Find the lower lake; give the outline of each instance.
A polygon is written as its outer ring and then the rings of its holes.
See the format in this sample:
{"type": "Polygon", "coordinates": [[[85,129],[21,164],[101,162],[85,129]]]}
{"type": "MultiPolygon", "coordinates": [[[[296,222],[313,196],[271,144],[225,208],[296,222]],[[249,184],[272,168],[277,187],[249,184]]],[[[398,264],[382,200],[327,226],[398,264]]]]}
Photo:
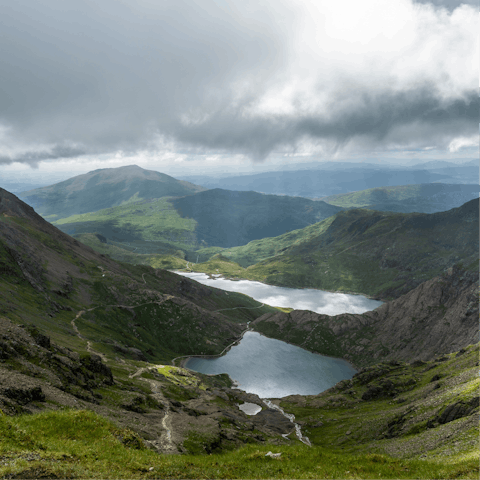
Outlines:
{"type": "Polygon", "coordinates": [[[352,377],[357,372],[349,363],[342,359],[328,357],[310,352],[306,350],[279,340],[268,338],[256,332],[248,331],[244,335],[239,344],[231,348],[226,355],[217,358],[209,359],[190,357],[184,366],[199,373],[214,374],[227,373],[234,380],[238,382],[238,387],[246,392],[256,394],[262,398],[280,398],[291,394],[310,395],[315,395],[335,385],[338,381],[352,377]]]}

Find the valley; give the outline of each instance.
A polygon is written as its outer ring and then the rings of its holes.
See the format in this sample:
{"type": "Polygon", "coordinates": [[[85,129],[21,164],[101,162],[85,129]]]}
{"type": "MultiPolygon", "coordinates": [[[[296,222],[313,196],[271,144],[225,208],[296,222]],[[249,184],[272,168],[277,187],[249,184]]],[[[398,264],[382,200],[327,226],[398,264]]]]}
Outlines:
{"type": "MultiPolygon", "coordinates": [[[[3,433],[1,476],[78,477],[86,473],[97,478],[178,478],[189,464],[188,477],[251,478],[280,477],[411,478],[475,478],[478,474],[478,425],[474,422],[478,412],[478,199],[445,211],[424,214],[374,209],[361,198],[379,198],[367,191],[363,197],[342,199],[338,206],[310,199],[221,190],[205,191],[196,191],[150,198],[128,189],[119,205],[106,188],[104,208],[81,212],[71,195],[62,196],[63,210],[47,195],[37,193],[33,201],[44,202],[43,218],[11,193],[0,189],[0,407],[3,433]],[[213,357],[238,342],[247,329],[303,348],[308,351],[346,360],[360,370],[355,375],[318,394],[289,396],[271,400],[294,417],[312,446],[296,441],[291,422],[256,395],[236,389],[227,375],[205,375],[179,366],[178,357],[213,357]],[[168,270],[252,280],[279,286],[361,294],[385,303],[362,313],[319,313],[270,305],[242,294],[206,286],[168,270]],[[262,408],[255,416],[246,415],[237,406],[249,402],[262,408]],[[281,452],[277,459],[265,456],[270,451],[281,452]],[[57,428],[63,428],[66,434],[56,437],[57,428]],[[121,467],[119,457],[130,459],[121,467]]],[[[87,188],[88,181],[101,197],[102,176],[113,172],[87,174],[75,196],[94,195],[87,188]]],[[[395,201],[420,202],[429,191],[397,189],[395,201]]],[[[152,176],[126,166],[137,176],[152,176]]],[[[459,190],[442,189],[447,198],[459,190]]]]}

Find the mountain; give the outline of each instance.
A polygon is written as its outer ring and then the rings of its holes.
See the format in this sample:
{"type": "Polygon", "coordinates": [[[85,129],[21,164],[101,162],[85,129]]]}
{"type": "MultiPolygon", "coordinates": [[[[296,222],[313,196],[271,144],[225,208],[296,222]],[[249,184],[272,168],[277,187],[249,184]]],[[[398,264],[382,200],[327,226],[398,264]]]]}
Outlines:
{"type": "Polygon", "coordinates": [[[73,332],[71,322],[75,312],[85,310],[79,322],[84,323],[84,338],[101,343],[103,351],[121,351],[128,357],[131,347],[137,352],[131,355],[154,360],[168,360],[178,355],[204,351],[220,351],[242,331],[241,324],[253,319],[248,310],[239,310],[233,315],[225,315],[215,312],[231,305],[258,306],[258,302],[241,295],[226,295],[223,291],[207,288],[167,271],[116,263],[60,231],[35,213],[33,209],[5,190],[0,189],[0,265],[1,311],[11,319],[26,324],[33,324],[50,332],[55,341],[65,342],[73,332]],[[190,331],[180,342],[178,336],[186,329],[190,331]],[[138,330],[129,325],[135,317],[138,330]],[[169,320],[173,314],[176,321],[169,320]]]}
{"type": "Polygon", "coordinates": [[[336,194],[346,193],[370,188],[411,184],[431,183],[441,181],[447,181],[452,177],[448,174],[435,173],[427,170],[411,170],[379,166],[375,167],[371,166],[367,167],[359,164],[344,168],[340,167],[328,169],[288,171],[277,171],[252,175],[232,176],[221,178],[202,179],[201,185],[210,189],[220,188],[237,191],[251,190],[269,194],[296,196],[311,198],[318,198],[336,194]]]}
{"type": "Polygon", "coordinates": [[[474,198],[478,198],[480,188],[479,184],[456,184],[434,183],[430,184],[407,185],[390,187],[381,187],[344,194],[339,194],[321,198],[327,203],[345,208],[366,208],[381,211],[390,211],[408,213],[414,212],[427,213],[432,213],[449,210],[458,207],[474,198]]]}
{"type": "Polygon", "coordinates": [[[204,243],[211,246],[228,247],[243,245],[252,240],[277,236],[286,232],[307,226],[329,217],[340,211],[340,207],[335,207],[322,202],[314,202],[308,199],[283,196],[260,194],[256,192],[235,192],[219,189],[214,189],[191,196],[184,197],[173,200],[173,204],[181,216],[194,219],[197,223],[196,232],[199,243],[204,243]]]}
{"type": "MultiPolygon", "coordinates": [[[[259,240],[240,247],[221,250],[222,257],[231,260],[231,265],[226,269],[227,276],[255,280],[275,285],[298,288],[314,288],[363,294],[382,300],[396,298],[461,261],[471,270],[478,271],[479,200],[475,199],[449,211],[430,214],[412,213],[408,214],[356,209],[341,212],[317,224],[278,237],[259,240]]],[[[209,271],[211,265],[207,262],[189,267],[195,271],[209,271]]]]}
{"type": "Polygon", "coordinates": [[[294,311],[280,334],[315,351],[327,344],[369,365],[373,357],[384,361],[361,370],[352,378],[317,396],[296,395],[273,401],[295,417],[312,446],[307,446],[295,440],[295,429],[287,418],[257,397],[233,387],[227,375],[203,375],[170,364],[178,356],[199,353],[217,354],[238,338],[248,322],[261,332],[282,321],[275,310],[243,295],[217,290],[165,271],[113,262],[58,230],[13,195],[0,188],[0,478],[279,478],[388,478],[456,478],[478,477],[478,346],[465,346],[453,354],[442,354],[469,342],[473,321],[479,318],[474,275],[458,266],[432,282],[426,282],[410,294],[363,315],[329,317],[294,311]],[[256,416],[247,416],[237,406],[248,401],[263,408],[256,416]],[[407,365],[395,358],[427,358],[407,365]],[[419,336],[410,349],[407,343],[418,330],[419,336]]]}
{"type": "Polygon", "coordinates": [[[20,198],[33,207],[43,216],[51,218],[60,218],[75,214],[85,213],[146,199],[187,195],[205,190],[204,188],[169,176],[155,171],[149,171],[135,165],[122,167],[96,170],[47,187],[27,191],[20,194],[20,198]]]}
{"type": "Polygon", "coordinates": [[[477,342],[479,309],[478,299],[479,291],[479,271],[470,271],[459,265],[454,265],[441,275],[422,283],[411,291],[364,314],[345,314],[334,316],[323,315],[311,312],[294,310],[289,313],[278,312],[265,314],[253,322],[254,328],[270,337],[277,338],[323,354],[343,357],[359,366],[365,366],[382,361],[432,361],[437,355],[450,354],[477,342]]]}
{"type": "Polygon", "coordinates": [[[73,216],[52,222],[61,230],[71,235],[90,233],[99,233],[109,241],[131,244],[140,253],[173,253],[179,250],[190,252],[206,246],[228,247],[245,244],[252,240],[267,237],[271,237],[315,223],[339,212],[343,208],[330,205],[324,202],[301,198],[260,194],[255,192],[234,192],[216,189],[173,199],[167,198],[137,202],[87,214],[73,216]]]}

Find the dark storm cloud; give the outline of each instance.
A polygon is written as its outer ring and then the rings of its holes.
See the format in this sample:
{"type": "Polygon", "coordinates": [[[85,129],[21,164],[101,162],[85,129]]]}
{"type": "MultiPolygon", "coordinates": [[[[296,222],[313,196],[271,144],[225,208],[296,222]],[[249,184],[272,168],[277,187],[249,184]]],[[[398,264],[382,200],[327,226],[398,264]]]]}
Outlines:
{"type": "MultiPolygon", "coordinates": [[[[436,92],[436,88],[403,87],[393,92],[379,90],[375,83],[369,90],[368,70],[358,92],[340,83],[330,96],[327,107],[311,111],[296,107],[287,114],[259,108],[266,93],[287,78],[297,52],[291,48],[291,26],[300,14],[287,1],[261,2],[250,0],[209,0],[115,1],[111,0],[72,2],[61,0],[0,0],[0,165],[16,161],[33,164],[45,159],[71,158],[88,154],[155,149],[159,135],[180,147],[205,152],[218,151],[241,152],[261,160],[277,147],[295,148],[303,139],[326,140],[340,146],[355,138],[374,145],[389,141],[401,142],[441,140],[444,144],[458,134],[469,135],[478,120],[478,99],[470,92],[457,91],[455,99],[436,92]]],[[[317,75],[316,65],[324,54],[317,52],[307,70],[317,75]]]]}

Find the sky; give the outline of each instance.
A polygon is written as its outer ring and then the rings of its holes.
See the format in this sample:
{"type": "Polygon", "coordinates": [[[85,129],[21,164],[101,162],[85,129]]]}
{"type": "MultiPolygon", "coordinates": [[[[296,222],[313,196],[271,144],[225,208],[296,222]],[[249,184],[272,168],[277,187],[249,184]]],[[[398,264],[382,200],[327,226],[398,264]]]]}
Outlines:
{"type": "Polygon", "coordinates": [[[411,163],[434,159],[462,161],[478,157],[479,67],[478,2],[391,0],[167,0],[84,0],[76,2],[61,0],[0,0],[0,180],[63,179],[92,170],[133,164],[174,175],[197,174],[222,171],[255,172],[298,163],[340,160],[411,163]]]}

